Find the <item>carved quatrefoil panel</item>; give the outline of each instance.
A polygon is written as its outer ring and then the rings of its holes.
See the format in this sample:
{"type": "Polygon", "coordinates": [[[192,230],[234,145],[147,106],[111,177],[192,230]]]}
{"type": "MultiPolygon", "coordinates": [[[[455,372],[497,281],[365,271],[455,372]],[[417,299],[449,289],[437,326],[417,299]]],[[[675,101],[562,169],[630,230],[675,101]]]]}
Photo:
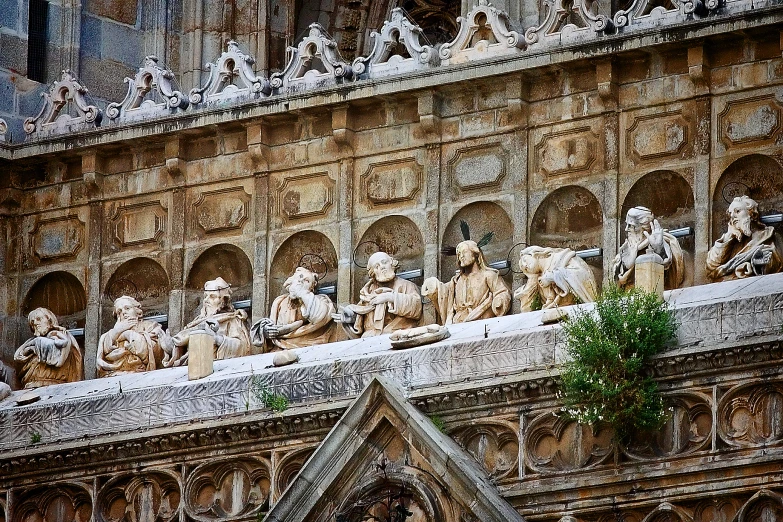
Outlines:
{"type": "Polygon", "coordinates": [[[98,495],[96,514],[96,522],[166,522],[178,520],[181,494],[179,482],[175,476],[167,472],[148,470],[143,472],[119,476],[108,482],[101,490],[98,495]]]}
{"type": "Polygon", "coordinates": [[[523,444],[526,463],[532,470],[543,473],[593,468],[610,459],[614,450],[613,431],[607,424],[594,427],[586,426],[557,415],[558,410],[548,411],[533,419],[524,437],[523,444]]]}
{"type": "Polygon", "coordinates": [[[718,434],[728,445],[740,447],[766,446],[783,442],[783,382],[778,381],[756,385],[747,385],[735,387],[726,394],[721,400],[718,407],[718,434]]]}
{"type": "Polygon", "coordinates": [[[241,517],[255,516],[269,509],[271,477],[271,465],[268,460],[261,458],[245,458],[228,461],[204,463],[193,470],[185,490],[185,508],[187,513],[197,520],[207,522],[218,520],[236,520],[241,517]]]}
{"type": "Polygon", "coordinates": [[[63,484],[45,486],[20,493],[16,498],[14,504],[12,522],[78,522],[90,520],[92,515],[92,503],[90,495],[86,489],[80,485],[63,484]]]}
{"type": "Polygon", "coordinates": [[[493,479],[500,480],[507,478],[514,478],[518,473],[519,440],[517,435],[518,427],[515,423],[505,421],[475,424],[458,429],[448,434],[453,438],[479,462],[493,479]]]}
{"type": "Polygon", "coordinates": [[[631,441],[625,451],[630,458],[640,460],[684,455],[704,449],[709,449],[711,440],[712,424],[711,399],[706,395],[695,393],[673,395],[666,397],[666,403],[669,408],[669,415],[664,426],[653,434],[640,434],[631,441]]]}

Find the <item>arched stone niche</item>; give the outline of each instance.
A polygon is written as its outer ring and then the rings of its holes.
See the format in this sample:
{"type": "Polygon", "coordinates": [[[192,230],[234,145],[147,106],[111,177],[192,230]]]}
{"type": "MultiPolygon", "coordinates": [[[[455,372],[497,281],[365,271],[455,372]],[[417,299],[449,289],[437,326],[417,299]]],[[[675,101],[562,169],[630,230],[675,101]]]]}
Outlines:
{"type": "Polygon", "coordinates": [[[114,300],[124,295],[132,297],[139,301],[146,316],[152,316],[168,314],[170,285],[167,273],[159,263],[151,259],[142,257],[132,259],[121,264],[113,273],[107,283],[102,296],[103,314],[102,331],[107,331],[115,321],[113,314],[113,304],[114,300]]]}
{"type": "Polygon", "coordinates": [[[62,271],[57,271],[46,274],[36,281],[27,293],[22,306],[24,334],[19,338],[23,339],[30,336],[29,329],[26,324],[26,317],[34,308],[43,307],[50,309],[57,317],[60,325],[70,329],[77,328],[83,328],[85,324],[87,302],[85,289],[77,277],[70,273],[62,271]]]}
{"type": "MultiPolygon", "coordinates": [[[[355,262],[362,266],[366,266],[369,256],[379,250],[389,254],[400,262],[398,272],[416,269],[423,269],[425,248],[423,237],[419,229],[413,221],[404,216],[395,215],[382,218],[372,224],[362,236],[356,247],[355,262]]],[[[353,298],[358,299],[359,290],[368,280],[364,269],[354,265],[353,269],[357,271],[354,280],[353,298]]],[[[424,278],[417,278],[411,281],[420,286],[424,278]]]]}
{"type": "MultiPolygon", "coordinates": [[[[269,303],[283,293],[283,283],[301,263],[320,275],[319,286],[328,286],[337,285],[337,256],[335,248],[330,239],[322,233],[311,230],[306,230],[294,234],[283,242],[275,253],[269,271],[269,303]]],[[[337,296],[332,294],[333,300],[337,296]]]]}
{"type": "MultiPolygon", "coordinates": [[[[764,215],[783,212],[783,169],[778,161],[765,155],[753,154],[741,158],[733,162],[723,173],[717,183],[713,194],[712,219],[712,243],[727,229],[728,220],[727,211],[732,199],[737,196],[746,195],[758,202],[760,214],[764,215]]],[[[774,225],[778,232],[783,232],[783,224],[774,225]]]]}
{"type": "Polygon", "coordinates": [[[243,250],[236,246],[228,244],[220,244],[208,248],[197,257],[192,266],[187,278],[185,302],[185,324],[198,315],[203,293],[204,284],[208,281],[220,277],[230,284],[232,289],[232,301],[252,299],[253,277],[252,265],[249,258],[243,250]]]}
{"type": "MultiPolygon", "coordinates": [[[[664,229],[671,230],[687,227],[695,228],[695,209],[693,191],[687,180],[677,172],[663,170],[649,173],[645,175],[636,182],[626,196],[622,207],[622,211],[618,219],[620,226],[620,244],[625,240],[625,217],[630,209],[637,206],[643,206],[650,209],[664,229]]],[[[692,286],[694,278],[695,233],[688,236],[677,238],[683,250],[685,266],[685,278],[682,287],[692,286]]]]}
{"type": "MultiPolygon", "coordinates": [[[[576,251],[602,247],[603,223],[603,215],[601,206],[597,198],[588,189],[577,186],[567,186],[558,189],[546,196],[534,213],[530,229],[530,245],[549,247],[570,248],[576,251]]],[[[603,281],[603,259],[599,257],[585,259],[593,271],[597,282],[603,281]]]]}
{"type": "MultiPolygon", "coordinates": [[[[506,259],[513,244],[513,225],[509,216],[503,208],[494,203],[482,201],[469,204],[461,208],[451,219],[444,230],[441,247],[454,246],[464,240],[459,222],[464,221],[469,225],[471,239],[478,242],[484,235],[490,232],[494,232],[494,237],[482,250],[489,263],[506,259]]],[[[451,279],[457,269],[457,260],[455,256],[449,256],[441,255],[440,278],[443,282],[451,279]]],[[[512,271],[502,271],[506,283],[511,289],[512,285],[512,271]]]]}

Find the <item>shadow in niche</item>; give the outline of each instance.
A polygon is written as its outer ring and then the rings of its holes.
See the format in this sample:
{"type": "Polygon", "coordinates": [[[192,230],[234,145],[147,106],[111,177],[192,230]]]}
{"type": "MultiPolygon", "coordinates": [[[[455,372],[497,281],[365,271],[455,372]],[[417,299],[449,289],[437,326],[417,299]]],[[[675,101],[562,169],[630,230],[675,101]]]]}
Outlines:
{"type": "Polygon", "coordinates": [[[49,308],[56,316],[60,325],[69,329],[84,328],[86,317],[86,293],[80,281],[72,274],[62,271],[54,271],[40,278],[27,293],[21,308],[23,316],[20,327],[23,331],[19,338],[23,340],[30,337],[31,333],[26,321],[27,315],[33,310],[39,307],[49,308]]]}
{"type": "MultiPolygon", "coordinates": [[[[221,277],[231,285],[233,302],[252,299],[253,276],[251,263],[244,251],[234,245],[222,244],[210,247],[200,254],[194,262],[188,275],[185,299],[185,324],[199,315],[203,294],[204,284],[208,281],[221,277]]],[[[252,315],[249,309],[247,315],[252,315]]]]}
{"type": "MultiPolygon", "coordinates": [[[[270,267],[268,291],[270,304],[278,296],[284,294],[283,285],[286,279],[291,276],[298,266],[304,266],[319,275],[319,288],[337,286],[337,255],[334,247],[330,239],[322,233],[311,230],[306,230],[294,234],[283,242],[275,253],[270,267]]],[[[329,296],[334,300],[337,294],[329,296]]]]}
{"type": "Polygon", "coordinates": [[[102,296],[103,313],[102,332],[108,331],[116,321],[113,315],[113,301],[124,295],[132,297],[140,303],[145,316],[168,315],[168,310],[170,286],[168,276],[162,266],[154,260],[147,258],[135,258],[124,263],[115,270],[108,282],[102,296]]]}

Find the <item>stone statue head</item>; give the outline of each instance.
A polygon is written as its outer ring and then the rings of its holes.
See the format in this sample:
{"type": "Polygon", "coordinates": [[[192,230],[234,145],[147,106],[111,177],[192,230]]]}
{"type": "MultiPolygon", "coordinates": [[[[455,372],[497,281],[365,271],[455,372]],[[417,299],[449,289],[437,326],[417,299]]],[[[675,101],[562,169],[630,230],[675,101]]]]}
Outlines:
{"type": "Polygon", "coordinates": [[[114,315],[118,321],[126,321],[137,322],[143,318],[143,312],[140,303],[132,297],[128,296],[121,296],[114,301],[114,315]]]}
{"type": "Polygon", "coordinates": [[[456,248],[456,253],[458,260],[458,266],[463,270],[468,268],[477,263],[480,269],[485,269],[488,265],[481,250],[476,242],[471,240],[466,240],[459,243],[456,248]]]}
{"type": "Polygon", "coordinates": [[[549,250],[543,247],[537,246],[529,246],[521,251],[520,255],[519,264],[520,270],[527,276],[540,274],[543,270],[540,263],[540,258],[546,256],[549,252],[549,250]]]}
{"type": "Polygon", "coordinates": [[[218,277],[214,280],[207,281],[204,286],[204,296],[202,310],[202,315],[209,316],[222,312],[228,312],[233,311],[233,307],[231,303],[231,286],[222,277],[218,277]]]}
{"type": "Polygon", "coordinates": [[[59,326],[56,316],[49,310],[46,308],[40,307],[35,309],[28,314],[28,322],[33,332],[37,336],[44,336],[50,332],[53,329],[59,326]]]}
{"type": "Polygon", "coordinates": [[[654,216],[651,210],[645,207],[638,206],[630,209],[627,214],[626,219],[626,225],[625,230],[627,234],[627,238],[628,242],[634,245],[641,243],[645,239],[644,232],[651,232],[652,228],[652,223],[654,220],[654,216]]]}
{"type": "Polygon", "coordinates": [[[392,280],[396,277],[396,271],[399,265],[399,262],[386,253],[381,251],[373,253],[368,260],[367,266],[368,276],[377,282],[382,283],[388,282],[392,280]]]}
{"type": "Polygon", "coordinates": [[[297,267],[293,275],[291,276],[285,281],[283,286],[286,290],[292,299],[300,299],[306,295],[314,293],[318,283],[318,275],[304,267],[297,267]]]}
{"type": "Polygon", "coordinates": [[[735,197],[728,209],[729,221],[729,227],[745,236],[752,236],[752,225],[759,219],[758,203],[750,197],[743,195],[744,196],[735,197]]]}

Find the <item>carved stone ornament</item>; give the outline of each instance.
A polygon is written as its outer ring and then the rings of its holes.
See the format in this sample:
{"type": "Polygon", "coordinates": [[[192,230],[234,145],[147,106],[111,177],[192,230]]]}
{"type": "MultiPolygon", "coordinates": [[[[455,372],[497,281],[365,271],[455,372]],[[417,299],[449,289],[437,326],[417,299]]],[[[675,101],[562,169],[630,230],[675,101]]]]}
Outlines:
{"type": "Polygon", "coordinates": [[[421,28],[410,21],[401,8],[394,8],[391,15],[391,20],[385,21],[380,33],[374,31],[370,34],[374,42],[373,50],[369,56],[356,58],[353,63],[353,70],[359,78],[374,78],[426,69],[440,64],[440,58],[436,49],[428,45],[422,45],[420,41],[422,34],[421,28]],[[395,47],[403,45],[409,58],[394,53],[395,47]]]}
{"type": "Polygon", "coordinates": [[[518,477],[519,446],[518,434],[519,429],[516,423],[503,420],[497,420],[484,423],[473,423],[463,428],[448,433],[458,444],[474,457],[493,480],[512,479],[518,477]]]}
{"type": "Polygon", "coordinates": [[[670,0],[676,8],[669,10],[660,5],[649,9],[654,0],[634,0],[626,9],[617,11],[613,16],[613,25],[618,28],[637,24],[651,26],[657,25],[663,18],[682,19],[705,13],[703,11],[714,11],[719,5],[719,0],[670,0]]]}
{"type": "Polygon", "coordinates": [[[337,44],[320,24],[314,23],[309,26],[309,34],[295,47],[289,47],[292,56],[283,71],[272,75],[271,80],[272,88],[279,92],[295,92],[332,85],[345,80],[352,80],[354,73],[352,67],[341,58],[337,44]]]}
{"type": "Polygon", "coordinates": [[[107,483],[98,494],[96,514],[96,522],[168,522],[177,520],[179,516],[181,493],[178,479],[168,472],[149,470],[118,477],[107,483]]]}
{"type": "Polygon", "coordinates": [[[546,14],[543,22],[539,25],[528,28],[525,32],[525,41],[531,45],[536,44],[546,46],[573,43],[595,38],[595,33],[607,31],[612,27],[612,23],[608,16],[595,14],[593,8],[598,2],[590,0],[575,0],[571,2],[560,0],[544,0],[546,14]]]}
{"type": "Polygon", "coordinates": [[[259,513],[269,510],[271,477],[271,462],[262,458],[246,458],[234,460],[205,463],[195,468],[188,478],[184,496],[185,510],[190,517],[201,522],[208,522],[220,520],[233,520],[252,516],[254,521],[259,513]]]}
{"type": "Polygon", "coordinates": [[[4,119],[0,118],[0,142],[7,142],[8,128],[7,122],[4,119]]]}
{"type": "Polygon", "coordinates": [[[24,130],[28,135],[33,134],[41,135],[58,134],[71,131],[84,130],[100,126],[103,114],[101,110],[94,105],[90,105],[85,97],[88,95],[88,90],[80,84],[71,70],[62,71],[61,79],[53,83],[47,92],[41,93],[45,103],[36,117],[26,119],[23,125],[24,130]],[[69,101],[77,114],[77,117],[61,111],[69,101]]]}
{"type": "Polygon", "coordinates": [[[205,64],[210,73],[207,82],[204,86],[192,89],[189,94],[189,100],[191,104],[228,103],[250,99],[258,98],[262,95],[267,96],[271,94],[270,82],[264,77],[256,76],[252,67],[255,62],[254,58],[240,51],[238,43],[232,40],[228,42],[228,49],[213,63],[205,64]]]}
{"type": "Polygon", "coordinates": [[[183,110],[187,108],[189,104],[187,97],[181,92],[174,89],[175,76],[173,72],[158,65],[158,58],[154,56],[147,56],[133,79],[126,77],[124,81],[128,84],[128,92],[124,100],[119,103],[112,103],[107,106],[106,113],[109,119],[121,122],[134,120],[146,117],[164,116],[179,109],[183,110]],[[146,99],[150,93],[156,94],[164,101],[157,103],[152,99],[146,99]]]}
{"type": "Polygon", "coordinates": [[[16,497],[14,503],[12,522],[36,522],[54,520],[47,517],[47,513],[56,513],[56,521],[61,522],[79,522],[91,520],[92,514],[92,502],[91,495],[83,485],[71,484],[51,484],[40,488],[15,493],[16,497]]]}
{"type": "Polygon", "coordinates": [[[747,385],[735,387],[723,396],[718,406],[718,434],[722,440],[731,446],[738,447],[764,447],[780,443],[783,439],[783,427],[780,420],[783,415],[783,382],[777,381],[754,385],[747,385]]]}
{"type": "Polygon", "coordinates": [[[458,21],[460,26],[459,31],[454,40],[441,46],[439,54],[445,64],[466,62],[472,60],[517,53],[526,47],[525,39],[516,31],[512,29],[508,14],[491,5],[485,0],[479,0],[477,5],[468,13],[467,18],[459,17],[458,21]]]}
{"type": "Polygon", "coordinates": [[[514,297],[520,299],[521,311],[531,311],[537,296],[541,301],[543,309],[595,301],[598,291],[594,276],[589,266],[571,249],[532,246],[524,249],[520,255],[519,266],[527,279],[526,284],[515,291],[514,297]]]}
{"type": "Polygon", "coordinates": [[[782,520],[783,516],[783,496],[778,493],[765,488],[753,495],[742,507],[734,520],[737,522],[761,522],[782,520]]]}
{"type": "Polygon", "coordinates": [[[390,341],[393,349],[401,349],[408,348],[430,344],[440,341],[451,336],[447,327],[434,324],[429,325],[396,331],[390,335],[390,341]]]}

